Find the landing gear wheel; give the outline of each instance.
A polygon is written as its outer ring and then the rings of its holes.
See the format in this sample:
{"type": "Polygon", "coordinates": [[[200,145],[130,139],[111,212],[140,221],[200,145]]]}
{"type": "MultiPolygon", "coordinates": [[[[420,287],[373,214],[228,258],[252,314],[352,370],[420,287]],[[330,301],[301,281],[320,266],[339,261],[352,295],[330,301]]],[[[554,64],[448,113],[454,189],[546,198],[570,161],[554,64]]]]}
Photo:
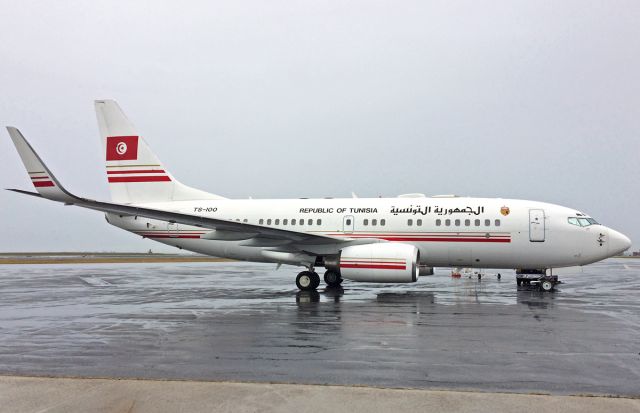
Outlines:
{"type": "Polygon", "coordinates": [[[313,282],[313,290],[316,290],[320,284],[320,277],[316,272],[312,272],[313,282]]]}
{"type": "Polygon", "coordinates": [[[320,283],[320,279],[317,273],[309,271],[303,271],[297,275],[296,280],[296,284],[299,289],[303,291],[311,291],[316,290],[320,283]]]}
{"type": "Polygon", "coordinates": [[[544,280],[540,282],[540,287],[543,291],[548,292],[552,290],[554,286],[553,282],[549,280],[544,280]]]}
{"type": "Polygon", "coordinates": [[[330,270],[329,270],[325,272],[324,276],[324,280],[328,287],[335,288],[340,286],[343,280],[337,272],[330,270]]]}
{"type": "Polygon", "coordinates": [[[480,273],[477,274],[477,279],[480,280],[482,279],[482,274],[480,273]]]}
{"type": "Polygon", "coordinates": [[[497,279],[500,280],[501,279],[501,275],[499,272],[497,275],[497,279]]]}

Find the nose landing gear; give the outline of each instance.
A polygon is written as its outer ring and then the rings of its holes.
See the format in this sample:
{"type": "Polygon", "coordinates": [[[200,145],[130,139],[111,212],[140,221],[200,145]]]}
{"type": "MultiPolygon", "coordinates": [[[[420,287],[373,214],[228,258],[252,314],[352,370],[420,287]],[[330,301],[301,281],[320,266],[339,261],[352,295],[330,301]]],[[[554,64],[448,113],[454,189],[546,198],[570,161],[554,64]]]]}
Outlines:
{"type": "Polygon", "coordinates": [[[546,269],[540,269],[531,270],[525,269],[520,269],[516,271],[516,281],[518,287],[528,287],[533,286],[537,287],[540,291],[547,292],[553,291],[556,285],[562,283],[558,279],[558,277],[553,275],[550,270],[550,275],[546,275],[546,269]]]}

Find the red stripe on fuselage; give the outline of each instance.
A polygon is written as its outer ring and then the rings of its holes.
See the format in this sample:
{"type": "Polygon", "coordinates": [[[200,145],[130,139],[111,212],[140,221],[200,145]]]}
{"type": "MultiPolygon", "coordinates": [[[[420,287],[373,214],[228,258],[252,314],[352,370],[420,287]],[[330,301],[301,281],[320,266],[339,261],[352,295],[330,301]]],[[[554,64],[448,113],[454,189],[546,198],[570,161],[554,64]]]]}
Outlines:
{"type": "Polygon", "coordinates": [[[160,182],[171,181],[170,177],[166,176],[142,176],[120,177],[108,177],[108,183],[116,183],[149,182],[160,182]]]}
{"type": "Polygon", "coordinates": [[[486,237],[479,237],[477,236],[473,237],[469,236],[465,237],[460,236],[456,237],[436,237],[432,236],[426,237],[410,236],[386,236],[378,234],[377,235],[363,236],[350,234],[331,235],[346,238],[370,238],[381,239],[389,241],[405,241],[428,242],[480,242],[503,243],[510,243],[511,239],[510,236],[502,236],[498,237],[494,236],[488,238],[486,237]]]}
{"type": "Polygon", "coordinates": [[[460,232],[438,233],[391,233],[393,232],[386,233],[381,232],[377,233],[326,233],[323,235],[336,236],[363,237],[369,238],[374,237],[379,237],[383,236],[388,237],[390,236],[395,237],[459,237],[488,238],[510,237],[510,234],[491,234],[487,236],[487,233],[469,232],[470,233],[460,232]]]}
{"type": "Polygon", "coordinates": [[[375,238],[391,241],[407,241],[430,242],[482,242],[505,243],[510,243],[512,239],[508,238],[472,238],[468,237],[458,238],[420,238],[398,237],[377,237],[375,238]]]}

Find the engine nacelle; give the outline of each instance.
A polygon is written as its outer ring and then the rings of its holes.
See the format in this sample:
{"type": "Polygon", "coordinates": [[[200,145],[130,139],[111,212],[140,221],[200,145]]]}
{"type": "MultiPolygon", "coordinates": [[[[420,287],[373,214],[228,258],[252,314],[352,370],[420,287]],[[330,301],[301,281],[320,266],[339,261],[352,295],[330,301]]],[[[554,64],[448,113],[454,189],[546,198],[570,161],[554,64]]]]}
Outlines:
{"type": "Polygon", "coordinates": [[[361,282],[404,283],[417,281],[419,274],[419,251],[415,246],[399,243],[378,243],[353,246],[342,249],[337,265],[342,278],[361,282]]]}

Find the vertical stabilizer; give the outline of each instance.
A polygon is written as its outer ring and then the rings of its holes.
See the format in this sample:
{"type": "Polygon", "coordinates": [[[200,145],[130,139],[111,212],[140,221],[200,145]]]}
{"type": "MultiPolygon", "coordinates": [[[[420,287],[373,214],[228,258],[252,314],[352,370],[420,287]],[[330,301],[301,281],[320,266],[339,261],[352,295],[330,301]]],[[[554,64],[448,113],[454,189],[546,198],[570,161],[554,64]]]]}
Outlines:
{"type": "Polygon", "coordinates": [[[95,105],[98,123],[105,157],[107,175],[112,201],[120,203],[138,203],[161,202],[208,199],[222,199],[222,197],[189,187],[176,180],[150,149],[145,140],[141,137],[115,101],[111,100],[96,100],[95,105]]]}

